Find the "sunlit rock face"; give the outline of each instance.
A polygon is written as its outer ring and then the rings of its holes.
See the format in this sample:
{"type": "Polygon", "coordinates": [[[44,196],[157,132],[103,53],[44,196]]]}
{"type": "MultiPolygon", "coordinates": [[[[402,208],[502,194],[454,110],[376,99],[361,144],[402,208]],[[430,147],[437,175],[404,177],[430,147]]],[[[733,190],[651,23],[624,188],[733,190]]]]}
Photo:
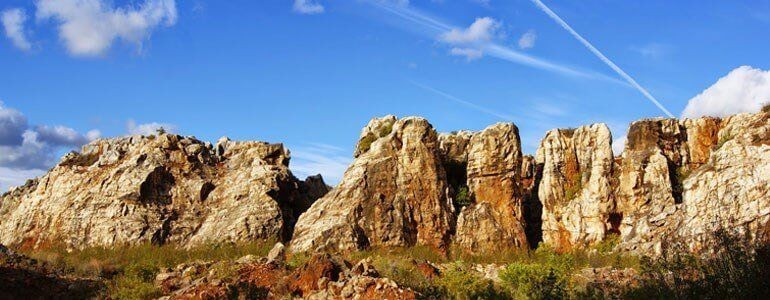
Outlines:
{"type": "Polygon", "coordinates": [[[616,188],[617,214],[623,218],[620,228],[624,248],[642,253],[660,253],[669,242],[662,240],[670,235],[669,231],[680,226],[681,208],[691,204],[684,201],[684,183],[691,173],[698,169],[708,161],[712,151],[718,142],[717,133],[720,128],[720,120],[712,118],[682,120],[668,119],[658,119],[644,120],[632,123],[629,131],[628,140],[623,155],[616,188]]]}
{"type": "Polygon", "coordinates": [[[527,248],[528,244],[525,229],[523,202],[524,200],[521,173],[522,158],[518,128],[513,123],[499,123],[473,135],[467,145],[467,185],[473,202],[459,212],[455,242],[463,249],[475,251],[493,251],[501,248],[527,248]]]}
{"type": "Polygon", "coordinates": [[[564,250],[591,245],[603,240],[608,233],[613,230],[611,222],[611,213],[614,207],[610,182],[613,169],[612,139],[609,128],[604,124],[596,124],[575,129],[558,129],[549,131],[538,149],[536,160],[538,165],[542,165],[542,178],[539,183],[538,196],[543,206],[542,221],[542,234],[543,242],[559,250],[564,250]]]}
{"type": "Polygon", "coordinates": [[[411,117],[396,120],[392,115],[373,120],[363,129],[355,154],[356,158],[345,173],[340,184],[324,197],[319,200],[304,214],[299,218],[291,245],[292,251],[335,251],[364,249],[375,246],[403,247],[422,245],[446,252],[449,243],[453,213],[447,190],[446,176],[439,153],[438,135],[426,119],[411,117]]]}
{"type": "Polygon", "coordinates": [[[308,192],[313,189],[316,196],[324,192],[293,177],[288,168],[289,153],[282,145],[259,142],[234,142],[223,138],[215,147],[191,137],[164,134],[149,136],[134,136],[96,141],[85,146],[80,153],[70,153],[55,167],[45,175],[5,194],[0,201],[0,243],[28,247],[56,246],[60,244],[73,248],[148,243],[162,244],[173,243],[186,246],[211,242],[242,241],[257,239],[289,239],[295,219],[315,200],[308,192]]]}

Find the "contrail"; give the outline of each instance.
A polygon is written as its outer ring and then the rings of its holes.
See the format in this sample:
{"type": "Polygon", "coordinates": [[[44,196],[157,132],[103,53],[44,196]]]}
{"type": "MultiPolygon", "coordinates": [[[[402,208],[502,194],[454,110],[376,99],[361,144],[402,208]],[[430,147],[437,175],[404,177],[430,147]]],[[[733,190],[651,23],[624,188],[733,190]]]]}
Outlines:
{"type": "Polygon", "coordinates": [[[413,81],[408,81],[412,84],[416,86],[441,96],[452,101],[462,104],[476,110],[496,117],[506,121],[513,122],[513,117],[511,116],[498,113],[493,110],[473,103],[459,98],[444,92],[436,89],[413,81]]]}
{"type": "Polygon", "coordinates": [[[675,118],[675,116],[667,109],[652,95],[643,87],[639,84],[635,80],[603,54],[589,42],[579,34],[561,18],[543,3],[539,0],[530,0],[550,17],[566,30],[591,51],[596,56],[634,87],[638,90],[648,99],[667,115],[668,117],[675,118]]]}
{"type": "MultiPolygon", "coordinates": [[[[493,42],[488,42],[481,46],[480,50],[489,55],[506,61],[556,73],[563,75],[577,77],[602,80],[615,83],[627,84],[623,81],[603,74],[581,70],[565,65],[557,63],[520,52],[503,45],[493,42]]],[[[390,13],[408,22],[410,30],[416,30],[430,37],[434,37],[439,34],[444,33],[457,27],[437,19],[414,8],[404,5],[397,5],[382,1],[374,0],[365,0],[364,2],[390,13]]]]}

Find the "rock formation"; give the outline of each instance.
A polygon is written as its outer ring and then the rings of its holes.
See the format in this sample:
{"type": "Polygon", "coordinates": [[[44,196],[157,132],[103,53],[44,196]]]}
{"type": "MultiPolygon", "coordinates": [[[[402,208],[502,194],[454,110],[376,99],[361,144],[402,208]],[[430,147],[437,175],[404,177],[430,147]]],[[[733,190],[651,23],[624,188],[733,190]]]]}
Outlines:
{"type": "Polygon", "coordinates": [[[96,141],[83,147],[82,153],[69,153],[47,174],[5,194],[0,201],[0,243],[27,247],[54,246],[81,247],[149,243],[175,243],[186,246],[221,241],[241,241],[255,239],[289,239],[295,219],[327,188],[317,178],[305,183],[294,178],[288,169],[289,153],[282,145],[259,142],[234,142],[224,138],[213,147],[194,138],[165,134],[148,136],[136,136],[96,141]]]}
{"type": "Polygon", "coordinates": [[[213,146],[195,139],[165,134],[100,140],[85,146],[81,152],[68,154],[49,173],[7,193],[0,198],[0,243],[20,247],[63,246],[76,248],[101,245],[153,243],[189,246],[211,242],[280,239],[294,252],[362,250],[371,247],[407,247],[419,245],[447,252],[452,242],[460,251],[485,252],[545,244],[560,250],[597,245],[611,235],[619,236],[619,249],[655,256],[674,246],[698,252],[708,248],[715,230],[724,229],[758,239],[768,239],[770,220],[770,114],[764,112],[724,118],[674,119],[648,119],[631,123],[624,152],[613,157],[611,132],[604,124],[548,131],[535,156],[523,156],[517,126],[501,122],[478,132],[462,131],[439,135],[425,118],[411,117],[399,119],[393,116],[372,119],[362,130],[354,152],[355,159],[336,188],[330,190],[319,176],[299,182],[288,169],[289,153],[282,145],[257,142],[234,142],[224,138],[213,146]]]}
{"type": "Polygon", "coordinates": [[[291,246],[293,251],[309,251],[328,250],[333,251],[362,249],[372,246],[390,246],[399,247],[423,245],[442,250],[448,245],[453,214],[447,194],[446,176],[439,155],[439,144],[436,131],[425,119],[412,117],[398,120],[391,115],[383,118],[373,119],[363,130],[355,152],[356,158],[345,173],[341,182],[328,194],[316,202],[307,212],[300,216],[296,226],[291,246]]]}
{"type": "Polygon", "coordinates": [[[499,123],[474,134],[467,145],[467,185],[473,202],[459,212],[455,241],[461,248],[474,251],[492,251],[496,249],[514,247],[527,249],[528,245],[524,229],[523,199],[521,181],[521,165],[522,157],[518,129],[513,123],[499,123]]]}
{"type": "Polygon", "coordinates": [[[568,249],[574,246],[587,246],[602,240],[611,229],[610,222],[610,213],[613,207],[610,182],[612,174],[613,158],[611,146],[612,142],[609,128],[602,123],[575,129],[560,129],[549,131],[538,149],[536,158],[537,164],[542,165],[542,178],[539,183],[538,197],[543,206],[542,221],[543,242],[559,249],[568,249]]]}

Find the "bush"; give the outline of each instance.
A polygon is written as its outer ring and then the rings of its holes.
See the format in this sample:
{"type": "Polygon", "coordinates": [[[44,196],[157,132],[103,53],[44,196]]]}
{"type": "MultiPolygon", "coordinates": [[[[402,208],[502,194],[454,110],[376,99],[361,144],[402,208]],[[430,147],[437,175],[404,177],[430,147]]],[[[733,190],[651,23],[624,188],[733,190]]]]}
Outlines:
{"type": "Polygon", "coordinates": [[[471,205],[473,202],[472,198],[471,198],[468,186],[464,185],[459,187],[453,200],[453,203],[457,212],[461,211],[465,207],[471,205]]]}
{"type": "Polygon", "coordinates": [[[766,283],[770,275],[770,247],[765,243],[750,241],[747,237],[724,230],[719,230],[714,233],[713,253],[709,253],[707,258],[696,257],[683,251],[678,251],[669,255],[664,254],[661,258],[655,259],[644,258],[641,269],[644,280],[639,287],[631,291],[627,297],[639,299],[647,298],[702,299],[761,299],[770,295],[770,286],[766,283]]]}
{"type": "Polygon", "coordinates": [[[761,111],[765,113],[770,113],[770,103],[767,103],[769,104],[765,104],[762,108],[761,111]]]}
{"type": "Polygon", "coordinates": [[[155,286],[154,281],[156,275],[159,267],[145,264],[132,264],[125,267],[123,274],[116,277],[114,281],[110,284],[108,294],[115,299],[153,299],[162,296],[159,289],[155,286]]]}
{"type": "Polygon", "coordinates": [[[566,270],[537,264],[530,264],[514,263],[507,266],[505,270],[500,275],[501,280],[505,283],[518,298],[537,299],[561,299],[566,297],[566,293],[568,281],[569,273],[565,273],[566,270]]]}
{"type": "Polygon", "coordinates": [[[110,298],[119,299],[141,299],[156,298],[161,296],[153,281],[161,268],[171,268],[183,263],[197,260],[210,261],[222,261],[236,259],[249,254],[265,257],[275,242],[271,240],[245,243],[229,243],[205,245],[186,249],[171,245],[157,246],[149,244],[123,247],[117,246],[109,248],[95,247],[68,252],[65,246],[52,246],[46,249],[41,249],[26,253],[31,257],[64,268],[79,276],[100,277],[108,280],[108,291],[110,298]]]}
{"type": "Polygon", "coordinates": [[[460,262],[449,266],[438,281],[448,297],[452,299],[511,299],[510,295],[506,293],[503,289],[496,287],[491,280],[485,279],[471,273],[464,264],[460,262]]]}

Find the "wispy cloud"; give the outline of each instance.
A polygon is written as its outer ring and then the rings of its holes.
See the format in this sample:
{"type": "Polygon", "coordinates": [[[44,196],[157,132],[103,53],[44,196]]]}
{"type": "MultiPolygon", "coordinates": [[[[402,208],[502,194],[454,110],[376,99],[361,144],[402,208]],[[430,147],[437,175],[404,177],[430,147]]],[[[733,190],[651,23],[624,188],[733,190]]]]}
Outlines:
{"type": "Polygon", "coordinates": [[[319,14],[324,12],[325,10],[324,6],[318,3],[313,0],[295,0],[293,6],[293,11],[300,14],[319,14]]]}
{"type": "Polygon", "coordinates": [[[558,24],[566,30],[587,48],[596,56],[606,64],[614,71],[645,96],[649,100],[668,116],[673,118],[675,116],[666,108],[652,95],[634,79],[603,54],[589,42],[579,34],[559,16],[548,7],[541,0],[530,0],[558,24]]]}
{"type": "Polygon", "coordinates": [[[514,119],[514,117],[509,115],[499,113],[494,110],[462,99],[454,96],[445,92],[423,84],[411,81],[409,82],[416,86],[431,92],[440,96],[446,99],[463,105],[473,109],[487,114],[498,118],[502,120],[512,122],[514,119]]]}
{"type": "Polygon", "coordinates": [[[536,42],[537,36],[536,32],[533,30],[529,30],[520,37],[518,41],[518,46],[519,48],[524,50],[526,49],[530,49],[534,47],[536,42]]]}
{"type": "MultiPolygon", "coordinates": [[[[623,82],[611,77],[599,73],[581,70],[573,67],[553,62],[520,52],[497,42],[494,39],[476,44],[471,47],[459,47],[453,46],[455,54],[462,52],[469,53],[476,55],[480,52],[502,60],[556,73],[563,75],[602,80],[618,83],[623,82]],[[474,49],[478,52],[473,53],[466,49],[474,49]]],[[[387,1],[375,0],[362,0],[366,3],[368,3],[399,18],[401,22],[405,22],[404,27],[421,34],[437,39],[443,43],[442,37],[451,32],[463,30],[463,28],[452,25],[410,6],[393,4],[387,1]]]]}
{"type": "Polygon", "coordinates": [[[338,184],[352,160],[350,154],[351,152],[336,146],[320,143],[308,143],[306,145],[292,149],[291,154],[292,159],[290,164],[290,168],[298,177],[302,178],[313,175],[320,174],[322,175],[326,183],[333,184],[338,184]]]}
{"type": "Polygon", "coordinates": [[[134,120],[129,120],[126,124],[126,128],[129,134],[136,135],[155,135],[161,127],[165,131],[171,133],[177,132],[178,128],[175,124],[163,123],[154,122],[141,124],[137,124],[134,120]]]}
{"type": "Polygon", "coordinates": [[[11,41],[15,47],[21,50],[26,51],[30,50],[32,47],[25,34],[24,25],[27,19],[26,13],[22,9],[17,8],[13,9],[4,10],[0,15],[0,19],[4,28],[5,34],[11,41]]]}
{"type": "Polygon", "coordinates": [[[631,46],[630,49],[635,52],[644,57],[654,59],[662,58],[663,57],[672,51],[671,46],[669,45],[658,43],[651,43],[640,46],[631,46]]]}

